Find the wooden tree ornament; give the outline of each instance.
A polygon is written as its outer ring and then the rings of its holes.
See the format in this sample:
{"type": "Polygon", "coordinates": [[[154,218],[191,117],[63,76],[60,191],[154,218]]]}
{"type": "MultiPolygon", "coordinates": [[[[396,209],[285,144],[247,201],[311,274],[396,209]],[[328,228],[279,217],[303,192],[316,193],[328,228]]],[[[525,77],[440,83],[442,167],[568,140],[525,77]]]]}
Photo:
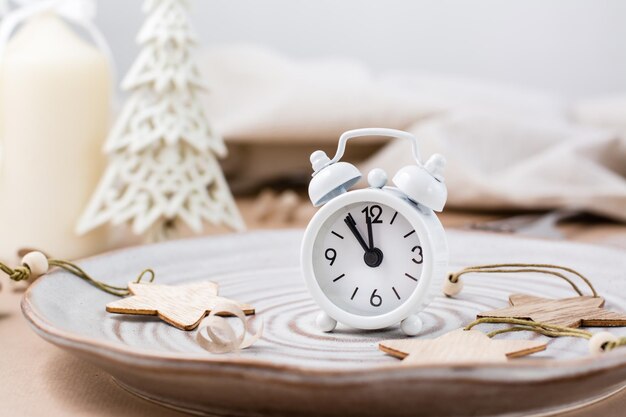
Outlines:
{"type": "Polygon", "coordinates": [[[617,313],[603,308],[605,300],[600,297],[582,296],[556,300],[521,294],[514,294],[509,297],[511,307],[480,313],[477,317],[482,318],[493,317],[523,319],[531,320],[537,322],[572,328],[582,327],[599,327],[626,326],[626,315],[617,313]]]}
{"type": "Polygon", "coordinates": [[[191,330],[197,327],[202,319],[214,308],[221,305],[234,304],[247,315],[255,314],[255,309],[249,305],[244,304],[218,296],[218,284],[206,281],[204,282],[175,286],[155,284],[129,283],[128,288],[130,296],[107,304],[106,308],[108,312],[115,313],[141,315],[155,315],[164,321],[182,330],[191,330]]]}
{"type": "Polygon", "coordinates": [[[537,352],[545,350],[547,345],[538,341],[515,340],[493,340],[480,331],[458,329],[437,338],[427,340],[410,338],[384,341],[379,343],[379,349],[384,352],[403,360],[403,364],[418,365],[450,365],[496,363],[506,362],[510,358],[525,356],[537,352]]]}
{"type": "Polygon", "coordinates": [[[245,226],[215,156],[225,156],[226,150],[223,141],[209,126],[198,95],[203,89],[202,79],[193,59],[193,51],[196,41],[190,27],[187,12],[188,0],[148,0],[143,4],[148,16],[137,38],[142,50],[122,83],[122,88],[131,93],[107,139],[104,150],[110,155],[110,162],[93,196],[77,226],[77,233],[82,234],[108,222],[114,225],[129,222],[135,234],[141,234],[179,220],[196,233],[201,233],[205,221],[215,224],[223,224],[237,230],[243,230],[245,226]]]}

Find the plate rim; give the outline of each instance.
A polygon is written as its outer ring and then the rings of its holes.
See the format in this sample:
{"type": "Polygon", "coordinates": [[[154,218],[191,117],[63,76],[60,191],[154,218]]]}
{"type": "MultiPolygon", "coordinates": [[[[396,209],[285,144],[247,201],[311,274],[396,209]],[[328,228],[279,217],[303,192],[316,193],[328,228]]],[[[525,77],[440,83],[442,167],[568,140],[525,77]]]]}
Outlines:
{"type": "MultiPolygon", "coordinates": [[[[597,357],[590,355],[562,360],[549,358],[535,359],[529,358],[521,361],[501,364],[489,364],[469,363],[461,365],[405,365],[400,361],[380,364],[357,369],[318,369],[311,367],[277,363],[258,359],[226,357],[207,353],[207,357],[184,357],[180,354],[157,352],[128,347],[121,344],[82,335],[60,329],[51,323],[38,311],[32,300],[32,294],[40,283],[49,278],[47,274],[40,277],[27,288],[21,300],[21,310],[28,322],[37,334],[49,342],[58,346],[80,351],[113,361],[117,364],[142,368],[151,367],[169,368],[197,372],[203,372],[205,368],[231,368],[235,370],[256,370],[283,376],[287,374],[292,377],[317,377],[322,378],[342,376],[348,378],[374,374],[379,378],[387,374],[405,374],[410,373],[418,377],[423,374],[424,379],[447,379],[518,384],[534,381],[551,381],[578,378],[600,372],[615,371],[621,368],[626,369],[626,350],[622,352],[616,350],[597,357]],[[518,370],[529,371],[542,369],[558,371],[548,376],[528,376],[511,381],[510,376],[505,372],[484,376],[481,371],[507,371],[518,370]],[[459,370],[468,372],[460,375],[459,370]]],[[[102,258],[127,251],[160,246],[187,241],[226,239],[249,234],[272,234],[290,232],[302,232],[302,229],[283,229],[279,231],[274,230],[252,231],[220,235],[194,237],[143,245],[137,245],[113,250],[77,260],[77,263],[94,259],[102,258]]],[[[598,246],[565,241],[561,242],[571,245],[596,247],[598,246]]],[[[454,233],[471,234],[475,232],[454,229],[454,233]]],[[[520,240],[546,240],[516,236],[520,240]]],[[[619,252],[618,248],[607,247],[602,249],[619,252]]]]}

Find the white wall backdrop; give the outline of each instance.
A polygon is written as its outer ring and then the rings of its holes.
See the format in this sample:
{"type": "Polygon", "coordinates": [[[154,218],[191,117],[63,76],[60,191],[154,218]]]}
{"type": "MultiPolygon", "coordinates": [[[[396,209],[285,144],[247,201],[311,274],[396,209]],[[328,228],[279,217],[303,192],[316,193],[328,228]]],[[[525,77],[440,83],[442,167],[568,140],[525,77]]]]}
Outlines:
{"type": "MultiPolygon", "coordinates": [[[[569,98],[576,98],[626,92],[626,0],[473,0],[469,1],[435,0],[192,0],[193,21],[204,45],[249,42],[262,43],[292,57],[344,56],[364,62],[376,71],[394,69],[462,75],[552,91],[569,98]]],[[[99,0],[98,23],[111,43],[121,73],[125,72],[138,50],[134,38],[142,19],[140,0],[99,0]]]]}

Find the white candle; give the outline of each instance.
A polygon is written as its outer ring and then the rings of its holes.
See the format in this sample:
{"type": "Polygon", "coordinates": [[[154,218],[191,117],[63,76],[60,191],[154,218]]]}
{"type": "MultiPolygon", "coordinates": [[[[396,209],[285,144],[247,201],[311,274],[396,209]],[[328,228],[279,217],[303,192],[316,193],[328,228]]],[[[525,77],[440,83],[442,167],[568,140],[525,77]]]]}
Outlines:
{"type": "Polygon", "coordinates": [[[10,41],[3,58],[0,79],[0,119],[2,147],[0,154],[0,259],[10,261],[15,259],[17,250],[26,247],[40,249],[58,258],[74,259],[104,250],[107,245],[103,229],[79,238],[74,231],[76,223],[97,183],[105,162],[101,149],[109,124],[111,74],[107,60],[101,52],[78,36],[66,23],[53,14],[42,14],[29,20],[10,41]]]}

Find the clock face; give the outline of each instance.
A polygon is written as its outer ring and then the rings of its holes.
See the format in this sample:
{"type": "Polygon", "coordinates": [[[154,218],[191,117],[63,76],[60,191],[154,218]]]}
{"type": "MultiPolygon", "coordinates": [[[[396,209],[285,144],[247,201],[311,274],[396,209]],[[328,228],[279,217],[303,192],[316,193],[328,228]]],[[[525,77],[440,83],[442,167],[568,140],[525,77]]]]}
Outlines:
{"type": "Polygon", "coordinates": [[[414,228],[404,216],[390,206],[374,202],[359,202],[343,207],[328,217],[320,229],[313,246],[313,264],[314,274],[319,286],[333,304],[347,312],[362,316],[378,316],[394,310],[406,302],[416,289],[421,279],[425,248],[421,246],[420,238],[414,228]]]}

